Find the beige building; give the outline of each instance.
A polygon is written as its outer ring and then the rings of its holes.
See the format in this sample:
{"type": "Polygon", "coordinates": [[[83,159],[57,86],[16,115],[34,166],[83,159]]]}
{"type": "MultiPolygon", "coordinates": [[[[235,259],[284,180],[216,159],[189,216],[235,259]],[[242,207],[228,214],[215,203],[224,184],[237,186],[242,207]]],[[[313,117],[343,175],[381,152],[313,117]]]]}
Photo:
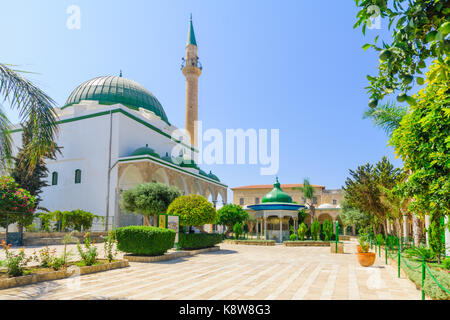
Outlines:
{"type": "MultiPolygon", "coordinates": [[[[321,223],[327,219],[333,222],[333,227],[337,220],[342,228],[342,223],[339,217],[340,205],[344,197],[342,189],[326,189],[326,187],[321,185],[312,185],[315,192],[315,196],[313,200],[315,207],[315,216],[321,223]]],[[[272,190],[273,186],[268,184],[266,185],[250,185],[231,188],[233,192],[233,203],[240,205],[246,209],[250,205],[260,204],[264,196],[272,190]]],[[[301,190],[302,184],[281,184],[281,189],[286,193],[292,197],[293,203],[304,205],[308,208],[307,204],[309,200],[305,198],[301,190]]],[[[310,226],[313,220],[309,209],[306,209],[308,215],[304,222],[309,226],[310,226]]],[[[351,233],[355,232],[354,228],[350,227],[351,233]]]]}

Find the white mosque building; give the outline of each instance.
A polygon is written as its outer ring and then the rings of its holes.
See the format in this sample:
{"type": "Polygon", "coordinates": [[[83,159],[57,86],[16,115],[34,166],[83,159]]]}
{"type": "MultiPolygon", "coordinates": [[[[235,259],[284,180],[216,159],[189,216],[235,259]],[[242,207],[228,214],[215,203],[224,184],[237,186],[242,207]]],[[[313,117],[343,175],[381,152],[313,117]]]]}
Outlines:
{"type": "MultiPolygon", "coordinates": [[[[135,81],[119,76],[101,76],[82,83],[72,92],[64,106],[56,109],[59,120],[59,132],[56,143],[62,148],[62,154],[54,161],[46,161],[49,172],[49,186],[43,189],[41,205],[51,211],[81,209],[105,217],[109,228],[142,223],[142,217],[125,212],[119,207],[121,192],[138,184],[155,181],[178,187],[185,194],[200,194],[214,203],[221,199],[219,205],[227,202],[227,186],[212,173],[207,173],[202,170],[192,160],[196,152],[196,135],[194,131],[194,122],[198,120],[198,79],[202,70],[197,54],[197,46],[191,18],[182,71],[186,78],[186,129],[192,140],[174,137],[173,133],[179,129],[170,123],[162,105],[152,93],[135,81]]],[[[18,125],[13,131],[13,141],[16,148],[21,146],[22,132],[18,125]]]]}

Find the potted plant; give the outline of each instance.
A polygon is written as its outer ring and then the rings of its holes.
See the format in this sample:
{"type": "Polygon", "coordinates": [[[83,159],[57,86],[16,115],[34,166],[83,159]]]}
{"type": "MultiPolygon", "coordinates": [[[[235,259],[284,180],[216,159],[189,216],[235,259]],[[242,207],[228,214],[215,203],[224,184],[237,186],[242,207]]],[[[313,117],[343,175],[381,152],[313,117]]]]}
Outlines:
{"type": "Polygon", "coordinates": [[[372,252],[369,252],[369,243],[367,240],[367,235],[363,234],[360,234],[359,239],[359,249],[361,252],[357,251],[357,257],[359,262],[361,266],[366,267],[368,267],[374,264],[376,256],[376,254],[372,252]]]}

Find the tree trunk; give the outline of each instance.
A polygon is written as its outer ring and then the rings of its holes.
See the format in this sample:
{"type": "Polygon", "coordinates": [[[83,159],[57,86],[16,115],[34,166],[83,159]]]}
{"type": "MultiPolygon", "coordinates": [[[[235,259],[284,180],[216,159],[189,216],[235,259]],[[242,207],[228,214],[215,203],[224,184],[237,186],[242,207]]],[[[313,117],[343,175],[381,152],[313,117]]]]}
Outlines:
{"type": "Polygon", "coordinates": [[[420,242],[419,233],[419,222],[420,222],[418,218],[414,213],[413,215],[413,230],[414,244],[417,246],[419,246],[419,240],[420,242]]]}
{"type": "Polygon", "coordinates": [[[147,216],[143,216],[143,225],[146,226],[150,226],[150,224],[149,217],[147,216]]]}

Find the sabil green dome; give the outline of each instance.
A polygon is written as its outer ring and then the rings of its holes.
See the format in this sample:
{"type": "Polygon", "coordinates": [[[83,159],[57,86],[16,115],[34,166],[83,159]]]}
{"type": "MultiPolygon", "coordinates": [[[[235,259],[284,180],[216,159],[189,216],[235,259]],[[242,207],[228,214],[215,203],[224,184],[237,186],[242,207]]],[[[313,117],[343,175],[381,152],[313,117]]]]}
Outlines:
{"type": "Polygon", "coordinates": [[[292,197],[288,194],[282,191],[280,184],[277,177],[276,182],[273,186],[274,186],[273,190],[268,193],[263,197],[262,202],[263,203],[275,203],[273,202],[280,203],[292,203],[292,197]]]}
{"type": "Polygon", "coordinates": [[[156,116],[160,117],[164,121],[169,124],[169,122],[165,112],[161,104],[155,96],[141,85],[135,81],[118,76],[102,76],[87,81],[78,86],[71,94],[67,100],[65,105],[63,108],[79,103],[83,100],[89,100],[98,101],[102,104],[114,104],[119,103],[132,109],[137,110],[141,108],[154,112],[156,116]]]}

